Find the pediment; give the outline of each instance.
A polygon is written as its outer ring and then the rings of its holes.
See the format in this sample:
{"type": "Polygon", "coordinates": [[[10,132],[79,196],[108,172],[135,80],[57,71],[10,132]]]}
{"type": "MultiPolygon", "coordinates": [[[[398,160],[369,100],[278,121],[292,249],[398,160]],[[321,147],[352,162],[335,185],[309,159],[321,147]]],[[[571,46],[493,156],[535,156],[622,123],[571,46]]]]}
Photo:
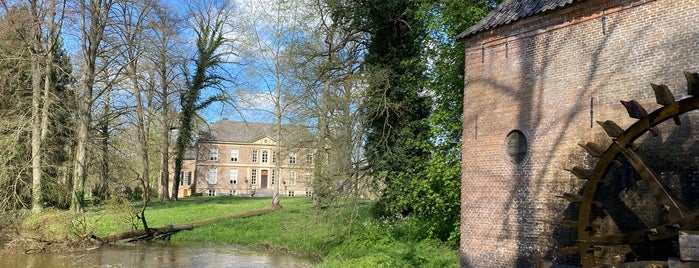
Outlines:
{"type": "Polygon", "coordinates": [[[261,138],[251,143],[254,143],[252,144],[267,145],[275,145],[276,143],[276,141],[270,137],[269,136],[265,136],[261,138]]]}

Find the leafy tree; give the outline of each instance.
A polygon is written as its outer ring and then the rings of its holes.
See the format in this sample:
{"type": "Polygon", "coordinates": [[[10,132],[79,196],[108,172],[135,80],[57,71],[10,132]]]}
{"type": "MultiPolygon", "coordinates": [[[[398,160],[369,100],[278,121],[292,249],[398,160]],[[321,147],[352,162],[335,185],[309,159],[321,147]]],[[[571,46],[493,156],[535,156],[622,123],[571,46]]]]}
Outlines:
{"type": "Polygon", "coordinates": [[[422,59],[422,42],[424,38],[425,25],[418,15],[420,1],[383,1],[373,0],[361,2],[359,12],[363,23],[359,25],[371,36],[368,45],[368,52],[365,57],[365,69],[368,81],[367,97],[362,108],[366,118],[367,139],[365,147],[366,157],[374,177],[385,184],[385,189],[376,210],[381,215],[408,214],[414,210],[406,198],[410,193],[410,182],[426,164],[430,156],[428,119],[430,112],[430,100],[424,93],[426,65],[422,59]]]}
{"type": "Polygon", "coordinates": [[[494,1],[484,0],[458,1],[419,1],[365,1],[366,6],[360,9],[359,16],[364,23],[359,26],[371,35],[365,62],[369,86],[369,95],[364,107],[367,118],[368,137],[365,148],[367,157],[374,176],[385,182],[385,190],[374,210],[380,216],[409,216],[426,230],[419,239],[431,236],[458,246],[460,214],[460,172],[464,53],[462,46],[454,41],[453,36],[480,20],[494,5],[494,1]]]}
{"type": "Polygon", "coordinates": [[[0,191],[0,209],[8,209],[27,208],[31,203],[31,173],[26,164],[31,162],[31,147],[27,138],[30,134],[30,125],[26,124],[31,121],[31,113],[18,107],[31,107],[32,85],[31,67],[30,60],[31,54],[23,39],[28,35],[31,19],[28,8],[24,6],[5,7],[4,13],[0,21],[0,73],[0,93],[3,97],[0,101],[0,145],[3,149],[0,153],[0,182],[3,187],[0,191]]]}
{"type": "Polygon", "coordinates": [[[70,74],[70,62],[66,54],[60,47],[59,29],[55,20],[60,20],[60,15],[56,15],[58,2],[43,2],[31,1],[27,3],[16,3],[9,6],[3,1],[0,37],[0,92],[4,96],[0,110],[2,142],[4,150],[0,154],[0,181],[4,188],[0,192],[0,208],[5,209],[24,208],[28,205],[27,200],[31,200],[31,207],[34,212],[40,212],[45,205],[61,207],[65,206],[67,197],[65,180],[59,182],[60,175],[65,175],[65,164],[70,158],[66,157],[68,148],[64,145],[71,137],[71,111],[74,107],[72,91],[67,87],[72,81],[70,74]],[[33,107],[27,113],[26,107],[33,107]],[[31,181],[28,176],[31,170],[31,181]]]}
{"type": "Polygon", "coordinates": [[[483,0],[454,0],[435,3],[426,3],[423,7],[421,13],[428,29],[426,39],[425,58],[430,60],[432,66],[427,72],[428,82],[427,87],[434,100],[433,110],[429,119],[431,131],[432,156],[424,175],[413,181],[410,201],[416,211],[417,216],[424,220],[426,233],[431,236],[458,246],[460,228],[461,132],[462,126],[463,96],[464,49],[462,44],[455,41],[453,37],[478,21],[489,12],[493,5],[493,1],[483,0]]]}

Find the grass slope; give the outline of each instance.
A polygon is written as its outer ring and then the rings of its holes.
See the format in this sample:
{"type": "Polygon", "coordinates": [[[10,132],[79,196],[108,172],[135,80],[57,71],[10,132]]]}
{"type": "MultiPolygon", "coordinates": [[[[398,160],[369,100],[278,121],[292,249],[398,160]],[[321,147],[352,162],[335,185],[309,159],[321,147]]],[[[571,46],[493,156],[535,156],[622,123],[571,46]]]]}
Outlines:
{"type": "MultiPolygon", "coordinates": [[[[410,221],[395,222],[373,219],[370,214],[371,201],[355,200],[321,209],[313,209],[309,197],[282,198],[283,209],[252,217],[223,219],[188,231],[182,231],[172,236],[171,241],[202,243],[229,243],[289,252],[312,260],[317,267],[457,267],[459,263],[458,250],[446,247],[435,241],[415,239],[425,230],[410,221]]],[[[268,208],[272,202],[269,198],[213,197],[193,197],[174,202],[152,202],[146,212],[149,227],[158,227],[195,222],[237,213],[268,208]]],[[[129,217],[129,209],[140,206],[121,203],[96,207],[80,216],[66,212],[50,212],[43,216],[31,216],[25,223],[54,222],[45,218],[65,218],[67,213],[72,219],[56,225],[52,230],[64,228],[61,234],[91,232],[101,237],[130,230],[135,220],[129,217]]]]}

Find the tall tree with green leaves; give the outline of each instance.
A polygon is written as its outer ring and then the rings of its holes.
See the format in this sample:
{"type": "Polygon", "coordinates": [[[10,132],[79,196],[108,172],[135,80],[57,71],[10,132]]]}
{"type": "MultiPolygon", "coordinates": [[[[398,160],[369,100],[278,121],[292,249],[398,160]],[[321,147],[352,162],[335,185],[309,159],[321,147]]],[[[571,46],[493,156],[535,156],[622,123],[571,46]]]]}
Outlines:
{"type": "Polygon", "coordinates": [[[414,210],[407,197],[410,193],[410,182],[417,179],[430,157],[428,120],[431,104],[424,87],[426,82],[425,75],[426,65],[422,58],[423,49],[421,45],[425,35],[425,26],[418,13],[421,1],[381,0],[372,0],[359,2],[360,25],[370,36],[367,53],[365,57],[365,70],[368,84],[367,95],[362,109],[365,114],[367,135],[365,150],[366,157],[374,177],[385,184],[385,189],[376,211],[383,215],[408,214],[414,210]]]}
{"type": "Polygon", "coordinates": [[[181,108],[179,119],[178,135],[176,141],[176,149],[173,186],[172,191],[172,200],[176,200],[179,190],[180,176],[185,152],[192,142],[196,112],[208,106],[213,102],[225,100],[224,95],[216,94],[202,100],[202,91],[208,88],[220,88],[225,80],[218,70],[232,52],[225,47],[228,42],[226,35],[231,28],[230,22],[232,18],[232,8],[229,2],[224,0],[214,0],[205,2],[198,6],[192,6],[190,11],[193,22],[193,30],[196,36],[196,53],[194,61],[194,69],[191,77],[187,76],[186,89],[180,96],[181,108]]]}
{"type": "Polygon", "coordinates": [[[455,41],[454,36],[477,22],[493,8],[493,0],[451,0],[437,2],[425,1],[420,13],[422,20],[426,22],[427,33],[423,45],[424,59],[432,63],[426,73],[428,80],[426,87],[433,99],[433,109],[429,119],[432,155],[423,175],[417,180],[412,181],[410,199],[416,214],[423,222],[426,235],[448,242],[453,246],[458,246],[460,228],[461,134],[462,124],[463,96],[464,49],[462,44],[455,41]]]}
{"type": "Polygon", "coordinates": [[[32,69],[30,48],[23,39],[29,36],[33,22],[28,8],[22,4],[17,6],[3,6],[3,12],[0,21],[0,59],[0,94],[5,97],[0,99],[0,145],[3,149],[0,153],[0,183],[2,187],[0,191],[0,207],[3,211],[12,209],[27,208],[31,206],[31,194],[32,184],[31,169],[27,167],[26,163],[31,163],[31,147],[27,140],[31,132],[31,125],[26,122],[32,122],[32,112],[20,107],[32,107],[32,69]]]}
{"type": "Polygon", "coordinates": [[[425,230],[421,235],[446,241],[458,246],[460,198],[461,121],[463,96],[463,47],[454,42],[453,36],[480,20],[495,4],[490,0],[448,1],[416,1],[364,1],[359,4],[358,25],[371,36],[368,45],[368,53],[365,58],[369,95],[364,104],[368,134],[365,150],[373,175],[385,184],[385,189],[375,211],[384,216],[402,215],[409,216],[425,230]]]}

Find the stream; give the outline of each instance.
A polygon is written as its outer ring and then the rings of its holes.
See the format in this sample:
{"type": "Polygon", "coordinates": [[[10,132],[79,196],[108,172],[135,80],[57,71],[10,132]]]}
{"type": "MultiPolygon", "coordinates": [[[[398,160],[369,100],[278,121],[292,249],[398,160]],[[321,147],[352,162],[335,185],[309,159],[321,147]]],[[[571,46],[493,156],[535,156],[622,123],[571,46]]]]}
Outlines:
{"type": "Polygon", "coordinates": [[[311,267],[311,262],[299,257],[283,253],[247,248],[235,245],[207,244],[188,244],[180,243],[156,244],[148,244],[109,246],[91,250],[74,252],[22,254],[4,254],[0,256],[0,267],[34,267],[38,268],[51,267],[188,267],[311,267]]]}

